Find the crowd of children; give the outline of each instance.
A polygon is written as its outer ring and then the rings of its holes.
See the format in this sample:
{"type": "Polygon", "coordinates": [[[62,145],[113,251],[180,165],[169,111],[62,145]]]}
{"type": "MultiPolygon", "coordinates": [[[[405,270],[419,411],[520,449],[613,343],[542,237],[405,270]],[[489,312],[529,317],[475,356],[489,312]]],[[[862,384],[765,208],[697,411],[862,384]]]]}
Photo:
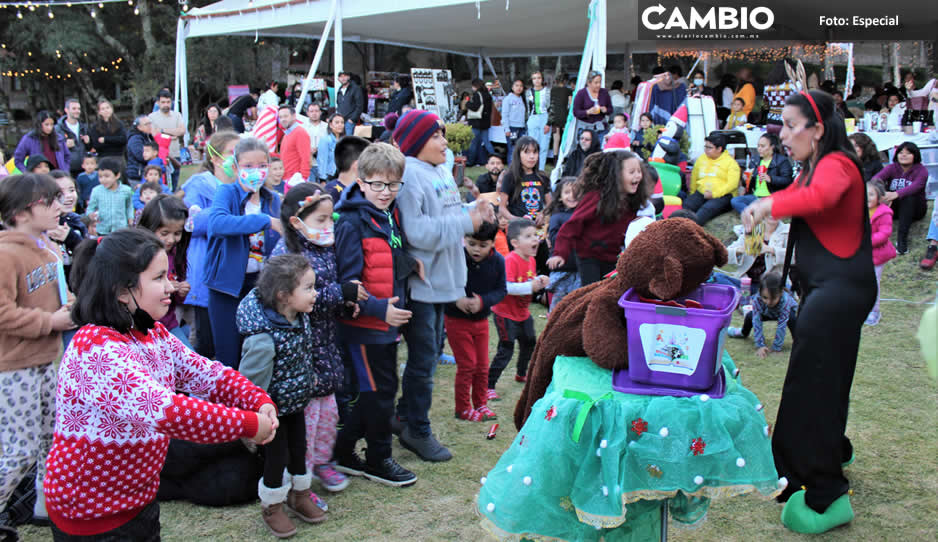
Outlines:
{"type": "MultiPolygon", "coordinates": [[[[30,159],[31,172],[0,182],[0,267],[0,304],[0,386],[8,406],[0,419],[0,505],[34,464],[38,466],[36,515],[50,517],[57,540],[83,540],[87,536],[122,538],[160,531],[156,492],[169,438],[217,443],[243,437],[263,445],[263,473],[257,487],[264,524],[280,539],[297,533],[291,515],[309,524],[326,520],[326,505],[311,490],[314,480],[330,492],[342,491],[356,476],[394,487],[412,486],[418,477],[392,458],[392,435],[424,461],[448,461],[453,455],[433,434],[429,414],[441,346],[447,339],[455,358],[455,418],[473,422],[498,418],[489,403],[500,398],[496,388],[520,343],[514,380],[523,383],[537,336],[529,305],[540,296],[551,309],[571,291],[597,281],[613,270],[631,222],[649,210],[656,172],[629,147],[624,115],[617,115],[614,132],[626,136],[625,148],[585,154],[577,177],[563,177],[553,186],[541,170],[541,147],[514,118],[509,98],[502,119],[510,142],[510,159],[493,152],[480,178],[457,182],[446,164],[445,128],[435,114],[412,109],[397,120],[390,145],[345,135],[342,116],[332,115],[318,149],[318,181],[286,185],[283,163],[259,140],[220,130],[209,138],[201,171],[173,193],[156,144],[143,145],[147,163],[137,186],[126,185],[121,160],[85,155],[77,180],[30,159]],[[398,348],[402,336],[409,349],[403,373],[399,375],[398,348]],[[105,455],[109,462],[93,483],[87,477],[105,455]],[[497,332],[497,352],[489,354],[490,320],[497,332]]],[[[741,328],[730,328],[729,336],[754,336],[757,357],[782,350],[787,327],[794,336],[798,302],[781,278],[789,226],[769,219],[760,256],[746,252],[744,235],[729,247],[730,260],[753,278],[755,294],[741,328]],[[777,320],[774,342],[766,342],[762,323],[777,320]]],[[[868,194],[876,276],[897,252],[889,241],[893,220],[882,183],[870,182],[868,194]]],[[[740,174],[734,160],[718,173],[695,169],[691,185],[701,195],[696,216],[716,213],[707,206],[718,198],[727,209],[740,174]]],[[[705,161],[724,161],[725,141],[710,136],[705,161]]],[[[881,319],[877,303],[866,322],[874,326],[881,319]]],[[[630,138],[642,150],[641,130],[630,138]]]]}

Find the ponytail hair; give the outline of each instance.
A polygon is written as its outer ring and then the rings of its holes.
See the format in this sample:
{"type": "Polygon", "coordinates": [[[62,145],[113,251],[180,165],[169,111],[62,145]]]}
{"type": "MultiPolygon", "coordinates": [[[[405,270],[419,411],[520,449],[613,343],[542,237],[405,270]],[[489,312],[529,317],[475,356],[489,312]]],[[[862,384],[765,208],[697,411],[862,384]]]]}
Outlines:
{"type": "Polygon", "coordinates": [[[138,286],[141,273],[147,269],[155,256],[163,250],[163,244],[154,233],[142,228],[124,228],[101,238],[84,240],[76,249],[69,279],[69,286],[77,297],[71,312],[72,320],[80,326],[90,324],[114,328],[121,333],[127,333],[133,326],[133,319],[129,308],[118,300],[119,295],[138,286]]]}
{"type": "Polygon", "coordinates": [[[224,148],[232,141],[240,140],[240,135],[233,131],[223,130],[219,130],[210,137],[206,145],[205,158],[200,169],[215,174],[215,169],[212,160],[216,153],[220,156],[224,152],[224,148]]]}

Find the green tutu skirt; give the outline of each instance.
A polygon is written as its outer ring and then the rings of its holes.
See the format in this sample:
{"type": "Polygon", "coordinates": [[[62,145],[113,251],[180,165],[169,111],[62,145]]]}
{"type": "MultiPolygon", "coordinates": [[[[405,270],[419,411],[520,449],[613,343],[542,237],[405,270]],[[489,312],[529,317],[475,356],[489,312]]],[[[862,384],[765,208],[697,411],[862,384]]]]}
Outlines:
{"type": "Polygon", "coordinates": [[[477,503],[484,528],[500,540],[643,541],[658,539],[661,527],[661,508],[666,502],[675,521],[691,525],[703,519],[711,499],[757,492],[769,499],[777,496],[787,482],[778,478],[773,459],[768,427],[757,397],[732,376],[736,369],[730,357],[724,352],[723,367],[727,382],[723,398],[631,395],[612,391],[612,372],[595,366],[587,357],[557,357],[552,381],[545,395],[533,406],[532,413],[512,444],[483,480],[477,503]]]}

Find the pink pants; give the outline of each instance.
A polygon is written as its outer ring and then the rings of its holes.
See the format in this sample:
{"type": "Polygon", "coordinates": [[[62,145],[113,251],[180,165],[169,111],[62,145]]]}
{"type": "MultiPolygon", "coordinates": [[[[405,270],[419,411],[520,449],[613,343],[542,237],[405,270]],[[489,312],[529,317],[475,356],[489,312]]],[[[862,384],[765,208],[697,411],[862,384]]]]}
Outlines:
{"type": "Polygon", "coordinates": [[[306,458],[307,472],[312,472],[313,467],[328,463],[332,456],[337,433],[338,412],[334,393],[327,396],[313,398],[304,410],[305,417],[307,444],[306,458]]]}

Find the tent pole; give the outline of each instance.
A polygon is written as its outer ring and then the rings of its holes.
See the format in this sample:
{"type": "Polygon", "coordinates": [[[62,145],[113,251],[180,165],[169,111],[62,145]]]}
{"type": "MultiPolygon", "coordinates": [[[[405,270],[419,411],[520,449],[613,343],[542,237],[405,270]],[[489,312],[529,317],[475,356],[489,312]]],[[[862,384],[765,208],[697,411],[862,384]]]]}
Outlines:
{"type": "Polygon", "coordinates": [[[596,7],[596,22],[595,43],[593,55],[593,65],[595,69],[603,74],[602,80],[604,89],[606,86],[607,44],[607,17],[606,0],[598,0],[596,7]]]}
{"type": "Polygon", "coordinates": [[[186,22],[180,18],[177,23],[176,55],[175,66],[174,94],[175,98],[175,110],[181,114],[186,131],[184,137],[184,144],[188,145],[189,136],[188,127],[189,116],[187,75],[186,46],[185,42],[188,31],[186,22]]]}
{"type": "MultiPolygon", "coordinates": [[[[335,19],[338,0],[333,0],[330,8],[330,12],[321,35],[316,51],[307,76],[303,82],[301,94],[297,103],[302,107],[305,102],[305,98],[308,93],[311,81],[314,77],[323,56],[330,32],[335,19]]],[[[305,116],[306,111],[296,112],[305,116]]]]}
{"type": "Polygon", "coordinates": [[[494,79],[498,79],[498,74],[490,57],[486,55],[483,58],[486,64],[489,68],[493,75],[494,79]]]}
{"type": "Polygon", "coordinates": [[[343,60],[343,46],[342,5],[342,0],[335,0],[336,11],[334,25],[334,84],[337,98],[339,85],[338,81],[340,72],[344,71],[343,60]]]}
{"type": "Polygon", "coordinates": [[[480,49],[479,55],[477,57],[477,77],[481,80],[484,76],[484,72],[483,55],[480,49]]]}

